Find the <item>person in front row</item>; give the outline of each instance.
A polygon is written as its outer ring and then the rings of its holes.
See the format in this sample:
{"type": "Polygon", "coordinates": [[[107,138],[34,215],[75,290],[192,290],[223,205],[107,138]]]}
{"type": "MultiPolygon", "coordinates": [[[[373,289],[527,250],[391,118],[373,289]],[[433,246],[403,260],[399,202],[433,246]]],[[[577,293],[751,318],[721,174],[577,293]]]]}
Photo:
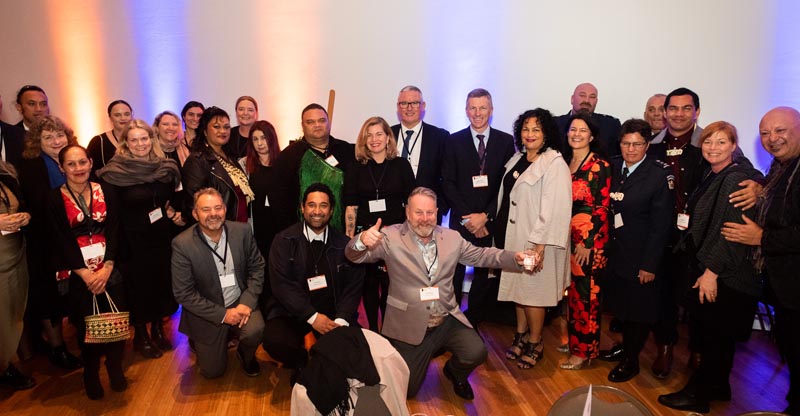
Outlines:
{"type": "Polygon", "coordinates": [[[336,201],[328,185],[313,183],[305,190],[301,207],[302,221],[282,231],[274,238],[269,255],[269,272],[272,295],[263,308],[269,330],[264,332],[263,343],[264,349],[274,358],[293,370],[290,381],[294,384],[300,372],[308,361],[308,353],[305,348],[304,338],[311,331],[317,339],[338,326],[357,325],[357,311],[363,287],[364,271],[362,267],[350,264],[344,257],[344,248],[348,241],[346,236],[329,225],[336,201]]]}
{"type": "Polygon", "coordinates": [[[236,353],[247,375],[253,377],[259,375],[260,367],[255,356],[264,328],[263,318],[257,306],[263,283],[265,262],[258,249],[249,224],[226,220],[226,206],[219,192],[212,188],[205,188],[195,192],[193,214],[198,223],[178,235],[172,242],[172,282],[174,298],[183,308],[179,329],[194,342],[200,374],[207,378],[215,378],[223,375],[227,366],[227,342],[229,330],[238,332],[240,342],[236,353]]]}
{"type": "Polygon", "coordinates": [[[408,397],[414,397],[422,385],[431,357],[442,348],[454,353],[443,367],[444,375],[453,383],[455,394],[467,400],[474,399],[474,394],[467,380],[470,373],[487,359],[487,350],[481,338],[461,311],[455,298],[453,278],[457,264],[461,264],[509,270],[516,269],[526,261],[524,253],[507,251],[489,247],[477,247],[468,242],[456,231],[437,226],[437,196],[431,189],[417,186],[411,193],[406,204],[406,219],[404,223],[381,228],[381,219],[372,227],[355,236],[348,244],[345,253],[348,259],[357,263],[369,263],[384,260],[387,266],[390,281],[386,314],[382,331],[406,362],[410,371],[408,397]]]}

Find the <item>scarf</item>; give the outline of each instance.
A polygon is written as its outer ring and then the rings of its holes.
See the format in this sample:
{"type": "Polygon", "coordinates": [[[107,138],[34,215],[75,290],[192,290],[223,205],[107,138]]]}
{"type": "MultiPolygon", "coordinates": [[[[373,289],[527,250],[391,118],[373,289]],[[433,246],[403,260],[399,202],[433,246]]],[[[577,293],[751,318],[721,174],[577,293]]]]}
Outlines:
{"type": "MultiPolygon", "coordinates": [[[[797,158],[782,165],[777,159],[773,160],[768,174],[766,178],[766,183],[761,194],[757,217],[757,223],[763,227],[766,223],[766,217],[771,205],[777,189],[777,185],[788,169],[795,165],[788,179],[786,187],[784,191],[784,203],[790,189],[800,167],[800,160],[797,158]]],[[[753,254],[756,270],[760,272],[763,270],[764,262],[762,247],[760,245],[755,247],[753,254]]]]}
{"type": "Polygon", "coordinates": [[[151,160],[136,159],[130,156],[117,153],[108,163],[105,167],[97,171],[97,176],[110,184],[123,187],[155,182],[170,183],[176,188],[180,182],[180,174],[178,166],[174,160],[166,158],[155,158],[151,160]]]}
{"type": "Polygon", "coordinates": [[[234,183],[245,196],[248,204],[254,200],[254,193],[250,187],[246,174],[240,169],[227,161],[214,152],[213,153],[219,162],[234,183]]]}

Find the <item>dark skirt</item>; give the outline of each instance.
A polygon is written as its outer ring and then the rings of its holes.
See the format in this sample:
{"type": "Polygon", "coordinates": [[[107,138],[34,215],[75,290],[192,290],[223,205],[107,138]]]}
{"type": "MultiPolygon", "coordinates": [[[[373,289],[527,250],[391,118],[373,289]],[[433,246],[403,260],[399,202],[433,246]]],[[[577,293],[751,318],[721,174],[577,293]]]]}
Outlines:
{"type": "Polygon", "coordinates": [[[687,306],[692,319],[698,324],[698,329],[704,332],[723,336],[734,337],[738,342],[746,341],[750,335],[757,306],[758,298],[733,289],[726,285],[723,280],[717,279],[717,299],[714,303],[706,301],[700,305],[698,294],[700,289],[692,289],[689,294],[690,298],[687,306]]]}
{"type": "Polygon", "coordinates": [[[664,287],[663,276],[656,276],[655,280],[646,284],[641,284],[638,279],[633,279],[629,277],[623,277],[609,271],[603,290],[609,306],[615,317],[625,322],[654,323],[658,321],[660,316],[661,291],[664,287]]]}

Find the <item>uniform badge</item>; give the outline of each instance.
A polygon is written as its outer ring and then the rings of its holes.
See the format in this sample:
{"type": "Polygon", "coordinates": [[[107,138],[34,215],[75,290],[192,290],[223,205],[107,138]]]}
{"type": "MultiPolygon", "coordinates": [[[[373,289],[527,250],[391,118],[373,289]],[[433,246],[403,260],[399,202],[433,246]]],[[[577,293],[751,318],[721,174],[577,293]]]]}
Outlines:
{"type": "Polygon", "coordinates": [[[668,186],[670,190],[674,190],[675,186],[675,179],[674,175],[668,175],[667,178],[668,186]]]}
{"type": "Polygon", "coordinates": [[[610,198],[615,201],[622,201],[624,197],[624,193],[622,192],[611,192],[609,195],[610,198]]]}
{"type": "Polygon", "coordinates": [[[670,149],[666,150],[666,156],[678,156],[682,155],[683,151],[683,149],[682,148],[678,148],[676,149],[670,149]]]}

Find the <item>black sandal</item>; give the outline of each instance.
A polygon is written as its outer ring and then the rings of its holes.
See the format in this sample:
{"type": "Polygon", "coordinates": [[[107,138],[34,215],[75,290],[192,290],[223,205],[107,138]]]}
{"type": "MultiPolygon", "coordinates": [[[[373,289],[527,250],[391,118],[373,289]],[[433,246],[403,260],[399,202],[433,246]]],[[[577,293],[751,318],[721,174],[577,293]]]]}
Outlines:
{"type": "Polygon", "coordinates": [[[506,352],[506,360],[517,360],[522,353],[526,342],[525,343],[524,339],[528,333],[526,331],[521,333],[515,333],[512,343],[508,350],[506,352]]]}
{"type": "Polygon", "coordinates": [[[543,342],[542,341],[534,343],[528,341],[524,347],[523,351],[519,358],[518,363],[518,367],[521,369],[529,369],[534,367],[543,357],[543,342]],[[540,346],[542,349],[538,349],[540,346]]]}

